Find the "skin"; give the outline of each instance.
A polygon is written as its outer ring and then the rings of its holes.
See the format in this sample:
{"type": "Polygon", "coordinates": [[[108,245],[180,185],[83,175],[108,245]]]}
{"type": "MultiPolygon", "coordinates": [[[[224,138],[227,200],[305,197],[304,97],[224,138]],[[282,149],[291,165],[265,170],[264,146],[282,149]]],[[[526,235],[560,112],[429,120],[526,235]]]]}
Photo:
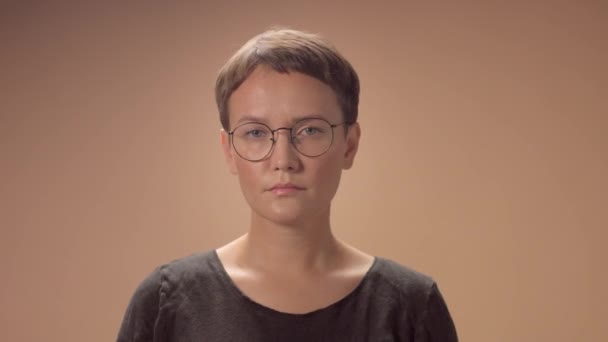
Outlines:
{"type": "MultiPolygon", "coordinates": [[[[374,261],[372,257],[339,240],[333,235],[330,224],[331,202],[338,188],[342,171],[352,167],[360,139],[360,128],[357,123],[350,126],[346,133],[342,125],[334,129],[334,141],[329,151],[322,156],[311,158],[298,154],[289,141],[289,131],[279,130],[278,140],[270,156],[260,162],[250,162],[239,157],[233,149],[224,130],[221,134],[222,148],[229,171],[238,177],[243,194],[251,209],[251,219],[248,233],[217,250],[221,262],[237,287],[247,296],[258,303],[281,312],[294,313],[305,313],[328,306],[347,295],[357,286],[374,261]],[[303,189],[283,196],[269,191],[276,183],[294,183],[303,189]]],[[[281,73],[260,65],[232,94],[228,103],[231,129],[241,123],[255,121],[264,123],[272,128],[291,127],[297,119],[316,114],[333,124],[344,122],[335,92],[319,80],[297,72],[281,73]]]]}

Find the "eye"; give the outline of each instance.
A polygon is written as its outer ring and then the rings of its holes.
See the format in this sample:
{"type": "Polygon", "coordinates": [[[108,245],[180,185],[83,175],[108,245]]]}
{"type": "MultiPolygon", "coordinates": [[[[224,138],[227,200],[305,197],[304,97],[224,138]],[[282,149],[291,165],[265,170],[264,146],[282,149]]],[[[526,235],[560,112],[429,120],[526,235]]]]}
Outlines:
{"type": "Polygon", "coordinates": [[[266,136],[267,134],[268,133],[264,130],[258,129],[251,129],[246,132],[246,136],[248,137],[255,138],[262,138],[266,136]]]}
{"type": "Polygon", "coordinates": [[[300,129],[297,134],[299,135],[310,136],[321,133],[323,131],[317,127],[312,126],[308,126],[300,129]]]}
{"type": "Polygon", "coordinates": [[[247,123],[235,128],[234,135],[236,138],[250,140],[258,140],[263,139],[268,137],[271,133],[268,128],[261,124],[255,123],[247,123]]]}

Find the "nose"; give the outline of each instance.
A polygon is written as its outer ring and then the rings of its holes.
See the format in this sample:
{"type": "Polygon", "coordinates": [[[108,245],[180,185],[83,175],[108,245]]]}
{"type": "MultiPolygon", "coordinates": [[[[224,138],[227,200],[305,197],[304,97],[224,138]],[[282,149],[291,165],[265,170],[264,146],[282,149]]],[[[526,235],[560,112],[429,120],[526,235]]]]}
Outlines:
{"type": "Polygon", "coordinates": [[[274,134],[275,141],[271,155],[271,159],[272,165],[275,170],[290,171],[292,172],[298,170],[300,166],[300,160],[297,152],[291,141],[291,131],[288,129],[278,129],[274,134]]]}

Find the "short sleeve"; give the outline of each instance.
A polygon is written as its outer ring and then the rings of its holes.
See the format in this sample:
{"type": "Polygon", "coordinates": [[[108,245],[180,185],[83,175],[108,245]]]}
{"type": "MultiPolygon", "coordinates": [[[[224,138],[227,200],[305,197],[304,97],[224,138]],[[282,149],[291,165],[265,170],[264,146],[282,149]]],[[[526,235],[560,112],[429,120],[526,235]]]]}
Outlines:
{"type": "Polygon", "coordinates": [[[419,320],[415,330],[415,342],[457,342],[458,340],[455,326],[443,297],[438,288],[437,284],[434,282],[429,292],[425,309],[419,320]]]}
{"type": "Polygon", "coordinates": [[[129,303],[118,334],[117,342],[146,342],[155,341],[154,336],[154,332],[159,314],[160,299],[161,295],[162,281],[160,267],[153,272],[138,286],[129,303]]]}

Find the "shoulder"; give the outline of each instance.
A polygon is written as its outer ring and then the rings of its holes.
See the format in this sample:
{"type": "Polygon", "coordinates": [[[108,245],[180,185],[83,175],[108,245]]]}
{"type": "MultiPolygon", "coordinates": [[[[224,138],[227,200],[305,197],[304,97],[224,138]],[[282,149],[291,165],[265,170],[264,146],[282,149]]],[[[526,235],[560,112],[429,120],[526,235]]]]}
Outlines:
{"type": "Polygon", "coordinates": [[[205,284],[205,279],[213,279],[207,275],[213,273],[213,252],[203,252],[172,261],[155,268],[137,287],[129,303],[122,322],[117,341],[150,341],[155,334],[163,334],[165,320],[159,319],[171,314],[168,308],[172,307],[173,298],[177,292],[187,295],[190,290],[198,288],[201,283],[205,284]]]}
{"type": "Polygon", "coordinates": [[[206,251],[193,254],[173,260],[160,266],[161,272],[169,272],[176,275],[187,276],[200,272],[204,272],[209,271],[215,260],[214,255],[214,251],[206,251]]]}
{"type": "Polygon", "coordinates": [[[404,294],[417,295],[427,293],[435,283],[434,279],[430,276],[414,269],[389,259],[380,257],[377,257],[370,271],[370,276],[376,281],[380,281],[393,290],[404,294]]]}
{"type": "Polygon", "coordinates": [[[369,272],[367,282],[367,286],[372,289],[375,297],[384,299],[398,305],[403,311],[411,313],[420,313],[424,311],[430,296],[436,286],[434,279],[430,276],[421,272],[392,260],[380,257],[376,257],[375,261],[369,272]]]}
{"type": "Polygon", "coordinates": [[[213,251],[207,251],[194,254],[170,261],[155,268],[138,286],[135,293],[135,297],[149,302],[154,301],[158,301],[158,297],[174,291],[178,288],[189,288],[194,287],[195,283],[199,285],[207,279],[211,278],[210,275],[218,271],[214,256],[213,251]]]}
{"type": "Polygon", "coordinates": [[[218,274],[221,270],[217,262],[214,251],[206,251],[194,254],[173,260],[157,268],[158,276],[166,288],[166,290],[171,290],[177,287],[184,288],[190,288],[196,285],[200,286],[200,284],[215,278],[210,276],[218,274]]]}
{"type": "Polygon", "coordinates": [[[370,275],[372,279],[371,285],[380,296],[391,296],[393,300],[397,299],[403,316],[402,320],[407,321],[415,327],[416,340],[435,341],[457,341],[456,330],[448,308],[435,280],[430,276],[388,259],[377,257],[375,264],[370,275]]]}

